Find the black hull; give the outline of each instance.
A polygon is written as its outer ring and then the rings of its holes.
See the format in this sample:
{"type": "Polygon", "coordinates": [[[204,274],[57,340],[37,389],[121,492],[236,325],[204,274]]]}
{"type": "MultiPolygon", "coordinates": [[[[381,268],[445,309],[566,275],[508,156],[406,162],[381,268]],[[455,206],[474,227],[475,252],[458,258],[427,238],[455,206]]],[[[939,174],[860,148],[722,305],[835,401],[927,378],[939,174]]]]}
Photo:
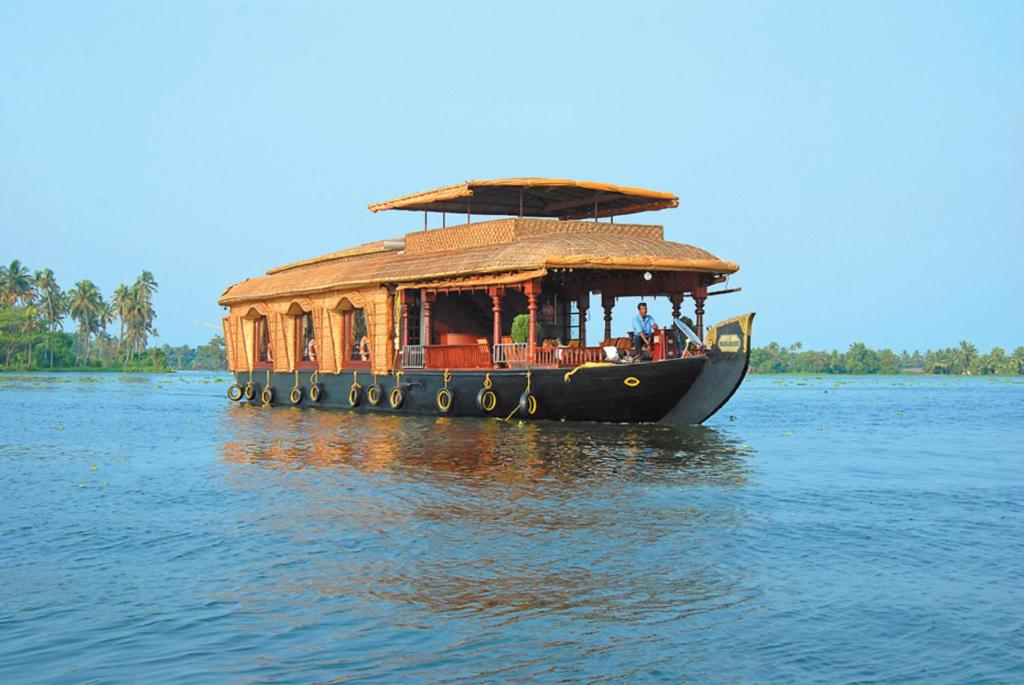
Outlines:
{"type": "MultiPolygon", "coordinates": [[[[716,327],[717,339],[727,338],[732,345],[739,333],[742,345],[735,351],[713,344],[706,355],[646,363],[586,366],[576,369],[550,368],[480,371],[472,370],[452,371],[447,379],[443,370],[419,370],[375,377],[366,371],[318,375],[320,398],[316,403],[309,397],[313,378],[309,372],[292,373],[257,371],[252,374],[252,400],[241,400],[263,405],[261,394],[268,382],[273,391],[272,405],[342,409],[348,411],[437,416],[620,422],[663,422],[675,424],[699,424],[723,407],[742,382],[749,361],[749,318],[743,328],[733,320],[716,327]],[[480,407],[477,396],[489,382],[497,403],[489,412],[480,407]],[[536,399],[534,414],[519,405],[527,388],[536,399]],[[439,407],[438,394],[445,387],[452,395],[448,412],[439,407]],[[398,408],[391,406],[392,391],[400,386],[404,395],[398,408]],[[379,385],[379,404],[369,402],[369,387],[379,385]],[[354,385],[358,385],[358,406],[351,406],[350,394],[354,385]],[[297,403],[292,402],[292,389],[298,388],[297,403]]],[[[248,374],[237,374],[240,386],[250,382],[248,374]]]]}

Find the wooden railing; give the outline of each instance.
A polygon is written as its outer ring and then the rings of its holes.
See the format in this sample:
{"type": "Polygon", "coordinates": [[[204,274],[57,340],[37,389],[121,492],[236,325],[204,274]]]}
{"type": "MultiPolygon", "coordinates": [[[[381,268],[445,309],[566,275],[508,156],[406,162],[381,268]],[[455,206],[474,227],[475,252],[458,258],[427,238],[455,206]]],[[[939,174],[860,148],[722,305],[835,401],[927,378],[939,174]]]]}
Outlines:
{"type": "Polygon", "coordinates": [[[543,347],[536,349],[534,363],[543,366],[567,366],[571,367],[590,362],[600,362],[605,360],[605,354],[602,347],[543,347]]]}
{"type": "Polygon", "coordinates": [[[527,343],[502,343],[492,348],[485,344],[432,345],[428,346],[410,345],[403,348],[400,353],[401,367],[407,369],[477,369],[499,367],[553,366],[558,367],[574,367],[584,363],[605,361],[605,353],[602,347],[536,347],[533,361],[529,360],[527,343]]]}
{"type": "Polygon", "coordinates": [[[428,368],[441,369],[489,368],[492,366],[490,350],[488,344],[473,344],[469,345],[438,345],[424,346],[424,366],[428,368]]]}

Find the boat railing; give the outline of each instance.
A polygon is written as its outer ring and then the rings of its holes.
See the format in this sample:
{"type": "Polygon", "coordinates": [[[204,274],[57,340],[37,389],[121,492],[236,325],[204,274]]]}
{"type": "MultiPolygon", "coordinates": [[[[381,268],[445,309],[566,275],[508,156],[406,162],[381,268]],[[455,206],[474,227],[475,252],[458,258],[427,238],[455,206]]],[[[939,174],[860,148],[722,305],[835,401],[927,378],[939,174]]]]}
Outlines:
{"type": "Polygon", "coordinates": [[[405,369],[477,369],[497,367],[525,367],[530,366],[563,367],[574,367],[585,363],[606,361],[606,356],[603,347],[537,347],[531,360],[527,343],[500,343],[492,347],[485,343],[474,344],[425,345],[406,345],[400,351],[401,367],[405,369]]]}
{"type": "Polygon", "coordinates": [[[541,366],[578,366],[585,363],[605,361],[606,356],[602,347],[542,347],[536,349],[534,363],[541,366]]]}
{"type": "Polygon", "coordinates": [[[495,365],[506,365],[525,364],[528,360],[528,343],[500,343],[493,346],[493,361],[495,365]]]}
{"type": "Polygon", "coordinates": [[[426,368],[442,369],[491,368],[492,364],[490,348],[486,343],[473,344],[433,345],[423,347],[424,353],[423,361],[426,368]]]}
{"type": "Polygon", "coordinates": [[[400,362],[403,369],[419,369],[424,368],[424,345],[407,345],[401,348],[400,362]]]}

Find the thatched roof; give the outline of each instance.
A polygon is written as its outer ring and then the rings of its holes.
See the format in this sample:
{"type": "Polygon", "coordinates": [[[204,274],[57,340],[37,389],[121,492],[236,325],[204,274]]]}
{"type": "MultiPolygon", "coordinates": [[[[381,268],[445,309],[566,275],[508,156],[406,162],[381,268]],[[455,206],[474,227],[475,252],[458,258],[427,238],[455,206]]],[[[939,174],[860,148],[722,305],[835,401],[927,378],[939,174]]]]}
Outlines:
{"type": "Polygon", "coordinates": [[[737,264],[723,260],[697,247],[664,240],[661,226],[527,219],[502,219],[408,234],[403,239],[378,242],[269,270],[267,276],[247,280],[229,287],[220,298],[221,304],[347,289],[383,283],[409,284],[456,278],[474,278],[530,272],[534,276],[548,269],[560,268],[677,271],[729,274],[739,270],[737,264]]]}
{"type": "Polygon", "coordinates": [[[678,197],[671,193],[588,181],[538,178],[514,178],[490,180],[475,180],[409,195],[369,205],[370,211],[399,210],[445,212],[460,214],[558,218],[571,219],[617,216],[678,206],[678,197]]]}

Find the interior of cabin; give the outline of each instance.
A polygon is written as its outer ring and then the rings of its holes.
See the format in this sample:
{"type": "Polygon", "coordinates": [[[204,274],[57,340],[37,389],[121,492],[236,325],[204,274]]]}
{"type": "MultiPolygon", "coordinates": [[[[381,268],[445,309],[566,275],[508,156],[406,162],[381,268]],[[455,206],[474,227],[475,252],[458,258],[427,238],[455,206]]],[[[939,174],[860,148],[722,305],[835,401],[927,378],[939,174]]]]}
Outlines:
{"type": "MultiPolygon", "coordinates": [[[[589,362],[634,360],[632,329],[612,330],[612,311],[619,298],[665,296],[673,303],[672,318],[681,318],[683,303],[689,298],[694,308],[695,334],[702,336],[707,277],[698,273],[625,270],[556,269],[544,276],[492,285],[482,280],[473,284],[440,282],[432,286],[400,291],[401,323],[401,361],[403,368],[506,368],[520,366],[574,366],[589,362]],[[587,345],[589,327],[602,326],[598,345],[587,345]],[[591,294],[600,294],[601,312],[590,312],[591,294]],[[530,322],[519,331],[514,330],[517,316],[530,322]]],[[[701,351],[667,321],[636,361],[658,361],[701,351]]]]}

